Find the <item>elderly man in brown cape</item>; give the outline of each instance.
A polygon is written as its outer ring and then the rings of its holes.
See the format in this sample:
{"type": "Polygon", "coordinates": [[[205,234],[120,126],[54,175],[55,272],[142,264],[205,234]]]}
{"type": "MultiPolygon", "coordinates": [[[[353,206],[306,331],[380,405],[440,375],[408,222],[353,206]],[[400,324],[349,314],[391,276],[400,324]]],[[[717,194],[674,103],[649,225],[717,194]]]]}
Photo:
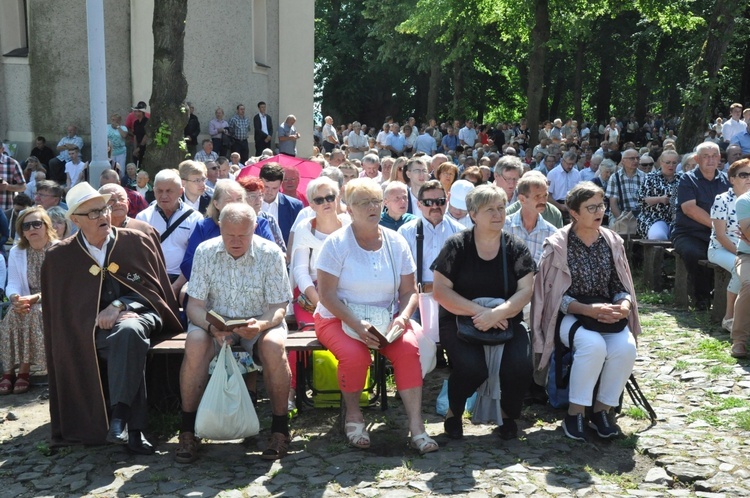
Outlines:
{"type": "Polygon", "coordinates": [[[139,231],[112,227],[107,194],[102,195],[85,182],[73,187],[67,194],[68,216],[79,229],[78,234],[65,240],[48,253],[42,268],[43,319],[49,378],[52,440],[54,444],[101,444],[105,442],[126,443],[129,453],[150,454],[155,450],[142,434],[146,424],[147,409],[144,371],[151,336],[178,333],[181,327],[175,313],[178,308],[158,246],[152,238],[139,231]],[[106,369],[106,387],[100,374],[106,369]]]}

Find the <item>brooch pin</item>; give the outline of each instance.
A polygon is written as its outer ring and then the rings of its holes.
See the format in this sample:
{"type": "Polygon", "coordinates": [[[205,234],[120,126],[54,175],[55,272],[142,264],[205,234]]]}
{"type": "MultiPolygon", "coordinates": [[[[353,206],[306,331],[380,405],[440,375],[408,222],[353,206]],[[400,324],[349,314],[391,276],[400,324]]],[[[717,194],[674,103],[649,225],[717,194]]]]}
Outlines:
{"type": "Polygon", "coordinates": [[[126,277],[127,279],[128,280],[135,283],[140,282],[141,278],[137,273],[131,274],[132,273],[128,273],[126,277]]]}
{"type": "Polygon", "coordinates": [[[119,271],[119,266],[118,264],[113,262],[112,264],[111,262],[107,268],[107,270],[111,273],[117,273],[118,269],[119,271]]]}
{"type": "Polygon", "coordinates": [[[99,275],[102,269],[97,265],[93,265],[89,268],[89,272],[94,276],[99,275]]]}

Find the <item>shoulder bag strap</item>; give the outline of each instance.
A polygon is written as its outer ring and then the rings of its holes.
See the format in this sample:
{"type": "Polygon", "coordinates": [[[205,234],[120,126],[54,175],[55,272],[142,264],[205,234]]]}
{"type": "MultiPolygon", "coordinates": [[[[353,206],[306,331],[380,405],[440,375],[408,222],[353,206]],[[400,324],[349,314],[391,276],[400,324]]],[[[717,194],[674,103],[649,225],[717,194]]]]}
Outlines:
{"type": "Polygon", "coordinates": [[[159,240],[163,243],[182,222],[186,219],[194,212],[192,208],[189,208],[182,216],[168,227],[167,228],[164,233],[162,233],[159,240]]]}
{"type": "Polygon", "coordinates": [[[624,199],[619,176],[617,170],[615,173],[615,177],[617,185],[619,197],[618,199],[618,203],[620,207],[621,213],[624,212],[624,199]]]}
{"type": "Polygon", "coordinates": [[[506,240],[505,233],[502,233],[501,238],[502,263],[503,274],[504,280],[504,290],[506,294],[509,292],[508,285],[507,262],[506,249],[506,240]]]}
{"type": "Polygon", "coordinates": [[[396,269],[390,242],[388,237],[385,231],[381,230],[381,233],[384,240],[387,250],[391,265],[394,281],[394,296],[389,306],[391,315],[392,318],[394,308],[398,295],[398,286],[396,269]]]}
{"type": "Polygon", "coordinates": [[[423,257],[423,249],[424,233],[424,229],[421,217],[420,216],[417,220],[416,248],[417,280],[418,288],[421,292],[421,287],[423,283],[422,267],[423,257]]]}

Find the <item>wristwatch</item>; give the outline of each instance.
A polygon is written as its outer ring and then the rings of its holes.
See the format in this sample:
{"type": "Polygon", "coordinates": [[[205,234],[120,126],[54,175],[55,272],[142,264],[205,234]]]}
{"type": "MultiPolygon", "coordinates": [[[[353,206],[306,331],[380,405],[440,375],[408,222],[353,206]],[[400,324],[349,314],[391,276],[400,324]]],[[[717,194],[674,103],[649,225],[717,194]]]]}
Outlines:
{"type": "Polygon", "coordinates": [[[121,311],[125,311],[126,307],[127,306],[118,299],[116,299],[109,304],[117,308],[121,311]]]}

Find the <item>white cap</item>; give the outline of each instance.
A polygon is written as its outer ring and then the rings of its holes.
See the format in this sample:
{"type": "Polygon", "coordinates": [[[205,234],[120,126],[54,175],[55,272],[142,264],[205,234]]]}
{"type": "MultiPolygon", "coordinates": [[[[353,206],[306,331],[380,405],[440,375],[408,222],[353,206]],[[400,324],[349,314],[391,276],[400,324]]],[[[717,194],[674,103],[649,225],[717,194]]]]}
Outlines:
{"type": "Polygon", "coordinates": [[[466,201],[465,202],[466,197],[475,187],[472,183],[466,180],[458,180],[451,186],[450,193],[450,205],[457,209],[463,210],[467,210],[466,201]]]}

